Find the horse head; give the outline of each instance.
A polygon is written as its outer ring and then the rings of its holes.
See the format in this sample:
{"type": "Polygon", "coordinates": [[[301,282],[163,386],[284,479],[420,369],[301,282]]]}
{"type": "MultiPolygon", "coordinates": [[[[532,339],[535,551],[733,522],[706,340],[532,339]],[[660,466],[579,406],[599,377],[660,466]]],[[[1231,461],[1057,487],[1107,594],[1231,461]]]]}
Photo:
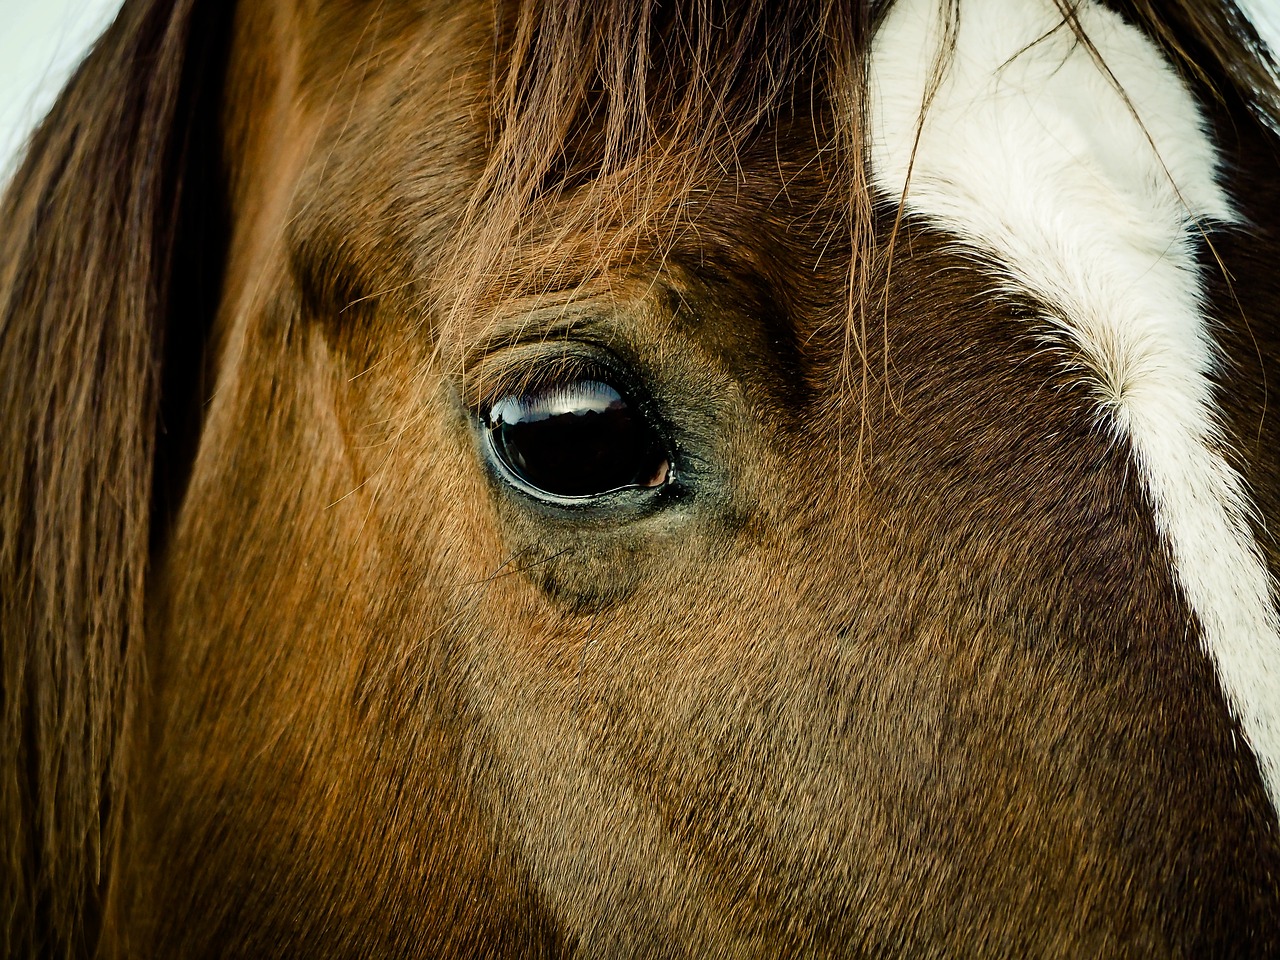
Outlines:
{"type": "Polygon", "coordinates": [[[130,0],[35,136],[0,214],[3,700],[4,925],[11,954],[135,956],[1263,956],[1280,951],[1280,622],[1277,617],[1280,426],[1267,386],[1280,380],[1275,84],[1263,45],[1231,3],[993,0],[754,4],[341,2],[130,0]]]}

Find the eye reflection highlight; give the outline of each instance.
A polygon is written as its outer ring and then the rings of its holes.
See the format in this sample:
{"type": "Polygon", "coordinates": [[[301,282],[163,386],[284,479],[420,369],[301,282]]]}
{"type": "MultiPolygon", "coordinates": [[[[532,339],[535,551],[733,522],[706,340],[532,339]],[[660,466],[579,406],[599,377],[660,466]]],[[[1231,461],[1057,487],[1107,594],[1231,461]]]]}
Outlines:
{"type": "Polygon", "coordinates": [[[554,498],[588,498],[627,488],[655,488],[667,482],[671,473],[669,457],[658,431],[610,383],[583,378],[523,394],[504,395],[488,411],[485,420],[489,441],[498,460],[520,484],[554,498]]]}

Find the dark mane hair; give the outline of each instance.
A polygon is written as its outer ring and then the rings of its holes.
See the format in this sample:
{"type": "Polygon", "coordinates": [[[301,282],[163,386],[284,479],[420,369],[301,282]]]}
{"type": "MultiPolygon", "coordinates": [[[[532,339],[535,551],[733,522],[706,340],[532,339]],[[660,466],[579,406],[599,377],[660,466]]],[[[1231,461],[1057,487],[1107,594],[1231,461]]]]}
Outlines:
{"type": "Polygon", "coordinates": [[[105,892],[119,862],[130,729],[141,690],[144,622],[162,362],[167,345],[179,355],[199,321],[191,314],[188,329],[171,330],[172,307],[200,302],[185,266],[198,258],[183,249],[192,234],[179,223],[203,201],[197,125],[217,118],[200,100],[217,75],[210,72],[211,5],[185,0],[129,2],[89,55],[36,133],[0,207],[0,427],[6,459],[0,483],[0,622],[3,634],[3,726],[0,730],[0,903],[0,941],[7,955],[67,955],[91,948],[105,892]]]}
{"type": "MultiPolygon", "coordinates": [[[[170,497],[181,487],[190,389],[216,302],[224,239],[220,177],[219,100],[232,5],[194,0],[129,0],[35,134],[0,206],[0,432],[6,459],[0,471],[0,629],[3,633],[0,746],[0,941],[7,955],[92,953],[113,878],[122,867],[130,747],[143,695],[147,566],[164,527],[170,497]]],[[[696,214],[695,186],[732,168],[739,150],[799,104],[824,103],[833,126],[818,132],[835,207],[854,241],[850,304],[861,296],[857,280],[872,257],[872,204],[862,157],[863,82],[869,39],[888,2],[686,0],[527,0],[497,22],[488,161],[457,239],[460,255],[451,274],[436,281],[454,307],[486,295],[525,251],[553,239],[582,235],[598,264],[663,246],[667,235],[696,214]],[[558,204],[573,197],[571,216],[558,204]]],[[[1280,97],[1270,54],[1236,5],[1187,0],[1119,0],[1113,5],[1155,38],[1196,86],[1273,124],[1280,123],[1280,97]]],[[[1071,0],[1057,0],[1069,19],[1071,0]]]]}

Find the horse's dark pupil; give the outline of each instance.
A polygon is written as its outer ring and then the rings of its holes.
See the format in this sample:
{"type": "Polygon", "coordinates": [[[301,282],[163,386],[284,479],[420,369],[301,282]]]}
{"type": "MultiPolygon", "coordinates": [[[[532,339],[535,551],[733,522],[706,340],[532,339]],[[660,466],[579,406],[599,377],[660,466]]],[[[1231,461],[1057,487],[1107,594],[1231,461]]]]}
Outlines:
{"type": "Polygon", "coordinates": [[[560,497],[587,497],[626,487],[650,487],[660,485],[667,474],[667,458],[660,439],[639,413],[632,409],[614,388],[601,382],[584,380],[526,395],[505,397],[491,408],[488,420],[494,451],[512,473],[533,488],[560,497]]]}

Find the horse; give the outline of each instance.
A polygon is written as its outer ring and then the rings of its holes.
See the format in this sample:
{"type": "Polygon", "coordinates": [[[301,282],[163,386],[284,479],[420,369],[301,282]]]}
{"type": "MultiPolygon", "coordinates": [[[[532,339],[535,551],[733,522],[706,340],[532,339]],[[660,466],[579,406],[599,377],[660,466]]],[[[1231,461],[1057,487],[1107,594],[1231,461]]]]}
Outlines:
{"type": "Polygon", "coordinates": [[[0,209],[0,621],[3,625],[0,934],[10,957],[1280,957],[1280,618],[1280,420],[1268,390],[1280,381],[1280,92],[1266,45],[1229,0],[599,0],[257,0],[128,0],[34,135],[0,209]]]}

